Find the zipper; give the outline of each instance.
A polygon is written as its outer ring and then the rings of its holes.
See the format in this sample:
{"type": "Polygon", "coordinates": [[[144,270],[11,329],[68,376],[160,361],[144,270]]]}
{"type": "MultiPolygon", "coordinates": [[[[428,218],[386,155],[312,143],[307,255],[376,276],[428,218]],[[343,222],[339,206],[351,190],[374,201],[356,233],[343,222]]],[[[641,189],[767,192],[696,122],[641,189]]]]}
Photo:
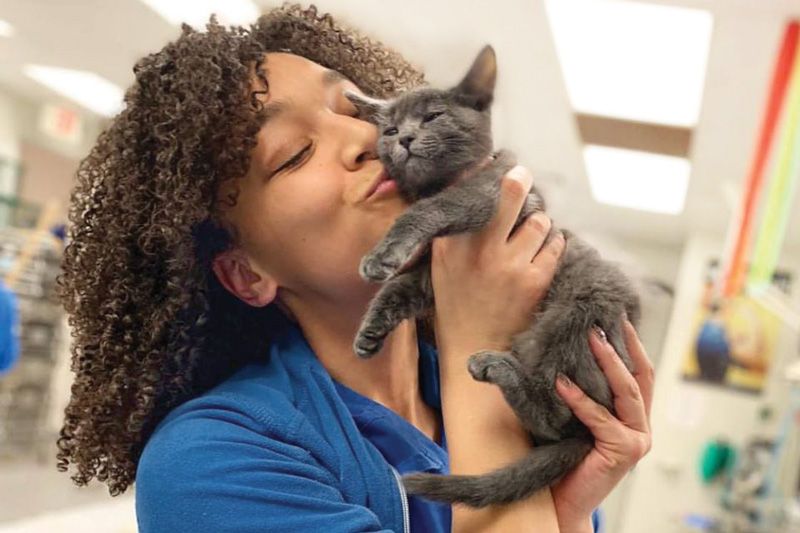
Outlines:
{"type": "Polygon", "coordinates": [[[409,512],[408,499],[406,491],[399,474],[391,464],[390,467],[394,475],[397,482],[400,493],[402,507],[403,513],[403,529],[404,533],[410,533],[410,523],[409,512]]]}

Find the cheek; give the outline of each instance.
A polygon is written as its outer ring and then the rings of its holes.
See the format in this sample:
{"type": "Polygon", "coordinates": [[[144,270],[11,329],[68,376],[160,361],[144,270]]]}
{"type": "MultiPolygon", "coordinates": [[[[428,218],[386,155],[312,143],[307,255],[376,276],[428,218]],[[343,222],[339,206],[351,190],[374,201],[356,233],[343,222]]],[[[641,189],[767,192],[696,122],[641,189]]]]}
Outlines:
{"type": "Polygon", "coordinates": [[[263,220],[264,236],[276,242],[281,248],[278,252],[285,251],[287,247],[296,248],[297,244],[308,243],[313,244],[325,238],[326,234],[334,228],[339,208],[339,191],[321,179],[315,184],[292,184],[286,187],[279,187],[266,191],[264,201],[257,216],[263,220]]]}
{"type": "Polygon", "coordinates": [[[352,206],[343,201],[344,176],[322,176],[317,172],[289,174],[285,180],[274,182],[265,187],[242,194],[242,210],[237,222],[243,242],[252,258],[266,271],[272,273],[286,287],[314,287],[318,290],[332,290],[336,287],[343,291],[352,290],[363,285],[357,271],[361,257],[380,241],[397,217],[407,206],[399,199],[389,199],[371,206],[352,206]]]}
{"type": "Polygon", "coordinates": [[[380,156],[382,156],[385,154],[389,154],[391,149],[391,143],[386,136],[382,136],[378,138],[377,149],[380,156]]]}
{"type": "Polygon", "coordinates": [[[274,273],[286,284],[318,285],[322,286],[336,282],[331,277],[343,272],[357,273],[357,266],[362,249],[369,249],[360,241],[364,236],[363,219],[342,204],[341,189],[334,184],[323,180],[301,184],[298,179],[291,187],[282,188],[276,187],[265,196],[259,213],[253,215],[259,219],[254,236],[254,254],[265,269],[274,273]]]}

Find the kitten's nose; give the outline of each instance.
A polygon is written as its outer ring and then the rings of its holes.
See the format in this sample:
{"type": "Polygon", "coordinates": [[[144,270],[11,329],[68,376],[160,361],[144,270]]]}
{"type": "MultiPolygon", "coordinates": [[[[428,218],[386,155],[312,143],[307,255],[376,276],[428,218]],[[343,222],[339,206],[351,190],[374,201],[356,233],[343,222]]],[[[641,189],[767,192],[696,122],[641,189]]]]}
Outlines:
{"type": "Polygon", "coordinates": [[[400,139],[400,144],[408,150],[411,143],[414,141],[415,137],[413,136],[405,136],[400,139]]]}

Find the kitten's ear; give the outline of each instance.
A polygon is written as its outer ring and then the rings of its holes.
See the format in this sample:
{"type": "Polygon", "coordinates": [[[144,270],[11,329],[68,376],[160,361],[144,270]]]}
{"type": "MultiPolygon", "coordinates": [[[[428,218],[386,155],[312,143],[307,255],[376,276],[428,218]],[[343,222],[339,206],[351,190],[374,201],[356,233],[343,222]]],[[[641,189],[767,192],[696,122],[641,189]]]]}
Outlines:
{"type": "Polygon", "coordinates": [[[345,90],[344,95],[356,108],[359,114],[359,118],[368,122],[377,123],[387,107],[387,101],[376,99],[365,96],[349,90],[345,90]]]}
{"type": "Polygon", "coordinates": [[[474,61],[470,69],[462,81],[453,90],[464,95],[474,102],[476,109],[483,111],[491,104],[496,80],[497,65],[495,52],[491,46],[487,45],[480,52],[474,61]]]}

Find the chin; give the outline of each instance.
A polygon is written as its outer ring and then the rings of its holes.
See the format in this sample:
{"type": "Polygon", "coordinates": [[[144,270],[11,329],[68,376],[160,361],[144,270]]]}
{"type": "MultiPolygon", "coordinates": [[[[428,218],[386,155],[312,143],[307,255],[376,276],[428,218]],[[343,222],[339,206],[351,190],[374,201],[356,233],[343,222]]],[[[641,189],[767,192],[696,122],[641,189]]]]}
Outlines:
{"type": "Polygon", "coordinates": [[[395,222],[408,208],[410,204],[400,195],[390,198],[385,198],[373,206],[371,211],[371,215],[363,234],[371,240],[373,247],[384,237],[395,222]]]}

